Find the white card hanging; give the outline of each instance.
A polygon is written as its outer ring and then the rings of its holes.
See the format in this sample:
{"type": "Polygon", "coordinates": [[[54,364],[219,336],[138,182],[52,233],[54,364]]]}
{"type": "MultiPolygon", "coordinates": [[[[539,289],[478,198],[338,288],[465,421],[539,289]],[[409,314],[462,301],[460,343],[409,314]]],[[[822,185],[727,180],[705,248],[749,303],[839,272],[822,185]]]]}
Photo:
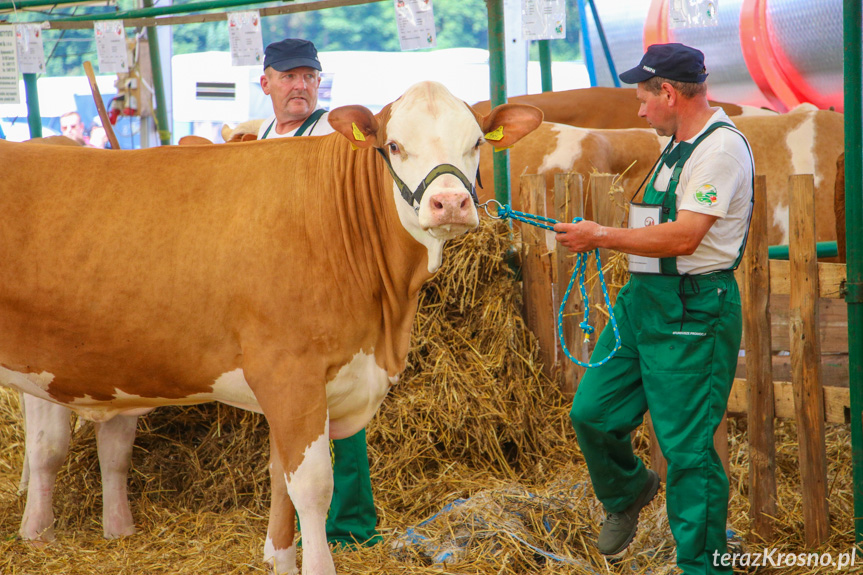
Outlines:
{"type": "Polygon", "coordinates": [[[566,20],[566,9],[564,0],[522,0],[522,27],[524,39],[529,40],[560,39],[565,38],[566,20]]]}
{"type": "Polygon", "coordinates": [[[129,71],[125,29],[122,21],[94,21],[94,30],[100,74],[112,73],[125,73],[129,71]]]}
{"type": "Polygon", "coordinates": [[[16,41],[16,37],[14,28],[10,26],[0,26],[0,104],[19,104],[20,102],[16,41]]]}
{"type": "Polygon", "coordinates": [[[45,61],[41,25],[37,23],[32,24],[15,24],[17,47],[18,66],[21,73],[28,73],[41,74],[45,72],[45,61]]]}
{"type": "Polygon", "coordinates": [[[668,16],[668,24],[670,29],[679,28],[691,28],[717,26],[718,24],[717,8],[718,0],[670,0],[668,16]]]}
{"type": "Polygon", "coordinates": [[[432,0],[393,0],[395,9],[401,51],[436,47],[435,25],[432,0]]]}
{"type": "Polygon", "coordinates": [[[229,12],[227,17],[230,49],[233,66],[262,65],[264,55],[260,16],[259,11],[244,11],[240,12],[229,12]]]}

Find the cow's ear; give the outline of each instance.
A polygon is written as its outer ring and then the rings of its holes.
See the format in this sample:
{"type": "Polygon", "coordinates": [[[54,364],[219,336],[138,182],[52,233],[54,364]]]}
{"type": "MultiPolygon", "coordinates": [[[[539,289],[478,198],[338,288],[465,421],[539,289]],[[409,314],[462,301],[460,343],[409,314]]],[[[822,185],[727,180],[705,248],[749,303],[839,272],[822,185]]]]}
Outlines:
{"type": "Polygon", "coordinates": [[[186,145],[211,145],[214,143],[206,138],[194,135],[188,135],[180,138],[177,144],[182,146],[186,145]]]}
{"type": "Polygon", "coordinates": [[[336,108],[329,113],[328,120],[332,127],[344,136],[356,147],[364,148],[378,145],[377,136],[379,125],[376,118],[369,109],[358,105],[349,105],[336,108]]]}
{"type": "Polygon", "coordinates": [[[534,106],[519,104],[503,104],[492,109],[490,113],[482,119],[481,126],[485,139],[491,143],[496,148],[508,148],[535,129],[543,122],[543,112],[534,106]]]}

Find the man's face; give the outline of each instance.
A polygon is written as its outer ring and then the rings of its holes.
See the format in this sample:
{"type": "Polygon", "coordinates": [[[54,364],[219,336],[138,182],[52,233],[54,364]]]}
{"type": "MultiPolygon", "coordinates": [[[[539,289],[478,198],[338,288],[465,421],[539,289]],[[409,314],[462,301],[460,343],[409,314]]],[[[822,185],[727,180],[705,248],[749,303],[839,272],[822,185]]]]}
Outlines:
{"type": "Polygon", "coordinates": [[[282,72],[268,67],[261,79],[261,85],[264,93],[270,96],[272,100],[275,114],[280,122],[304,120],[314,111],[317,105],[318,91],[321,80],[319,73],[316,69],[309,67],[299,67],[282,72]]]}
{"type": "Polygon", "coordinates": [[[676,122],[676,118],[670,105],[670,101],[672,95],[669,91],[670,85],[664,83],[659,93],[655,94],[645,88],[643,83],[638,83],[636,91],[636,96],[640,104],[638,115],[642,118],[646,119],[650,126],[655,129],[658,135],[663,136],[673,136],[677,128],[676,122]]]}
{"type": "Polygon", "coordinates": [[[61,118],[60,122],[61,124],[61,134],[83,144],[84,139],[83,137],[84,127],[79,116],[76,114],[72,114],[61,118]]]}

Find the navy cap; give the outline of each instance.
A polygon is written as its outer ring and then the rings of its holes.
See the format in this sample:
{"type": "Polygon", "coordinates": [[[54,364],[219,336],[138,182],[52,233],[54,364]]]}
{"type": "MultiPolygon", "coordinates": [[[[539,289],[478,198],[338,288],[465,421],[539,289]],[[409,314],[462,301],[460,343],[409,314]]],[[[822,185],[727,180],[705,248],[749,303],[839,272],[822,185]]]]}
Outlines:
{"type": "Polygon", "coordinates": [[[634,84],[646,81],[655,76],[686,83],[703,83],[708,76],[704,64],[704,54],[699,50],[677,43],[669,43],[667,44],[656,44],[649,46],[639,65],[619,75],[620,80],[628,84],[634,84]]]}
{"type": "Polygon", "coordinates": [[[312,42],[307,40],[288,38],[268,45],[265,50],[264,69],[271,67],[278,71],[286,71],[299,67],[309,67],[321,71],[321,67],[316,48],[312,42]]]}

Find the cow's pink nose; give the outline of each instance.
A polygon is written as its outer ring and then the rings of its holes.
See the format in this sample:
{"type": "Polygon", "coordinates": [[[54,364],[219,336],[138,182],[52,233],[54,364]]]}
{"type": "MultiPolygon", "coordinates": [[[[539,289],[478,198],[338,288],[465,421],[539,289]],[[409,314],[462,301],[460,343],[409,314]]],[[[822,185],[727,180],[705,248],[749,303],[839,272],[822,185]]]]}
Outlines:
{"type": "Polygon", "coordinates": [[[436,224],[457,223],[464,222],[466,218],[470,217],[472,202],[470,196],[462,192],[439,192],[429,198],[429,206],[432,217],[436,224]]]}

